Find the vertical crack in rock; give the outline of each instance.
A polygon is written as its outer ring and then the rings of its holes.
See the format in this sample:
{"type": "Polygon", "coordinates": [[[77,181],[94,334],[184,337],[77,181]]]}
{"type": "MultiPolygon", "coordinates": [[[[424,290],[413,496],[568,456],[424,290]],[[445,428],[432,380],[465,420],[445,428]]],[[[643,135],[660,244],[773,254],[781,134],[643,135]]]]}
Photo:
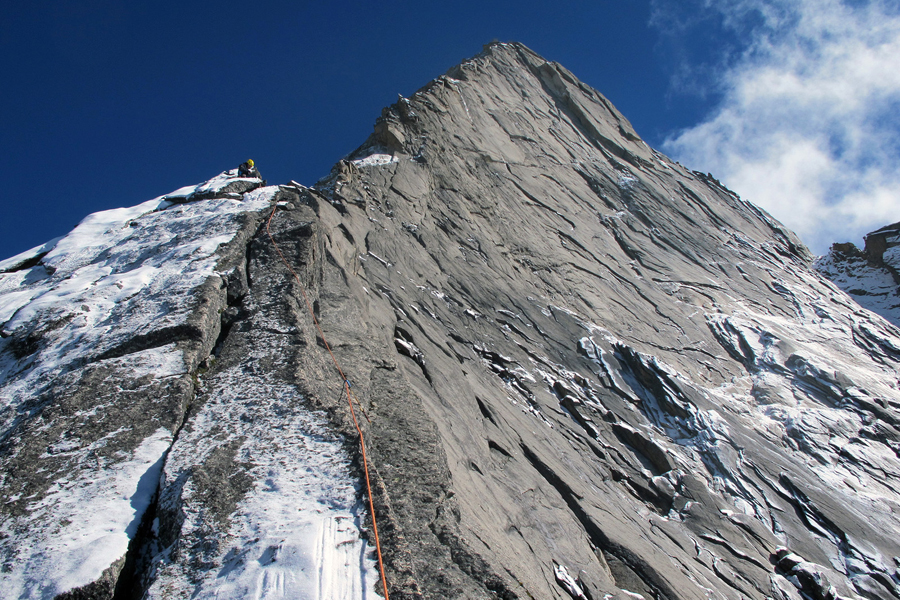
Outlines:
{"type": "MultiPolygon", "coordinates": [[[[245,285],[232,288],[233,304],[223,312],[224,335],[217,344],[215,358],[204,375],[198,404],[180,439],[175,443],[163,473],[156,535],[150,544],[141,582],[147,598],[168,597],[174,594],[219,592],[242,597],[268,578],[291,577],[282,584],[286,593],[299,594],[314,588],[337,597],[357,597],[374,586],[372,558],[359,528],[364,513],[347,451],[351,446],[330,427],[325,414],[314,409],[310,398],[321,404],[296,371],[300,354],[315,346],[316,336],[295,283],[265,234],[260,228],[240,260],[249,266],[245,285]],[[317,478],[310,478],[309,469],[317,470],[317,478]],[[316,508],[326,502],[331,511],[316,508]]],[[[306,284],[315,292],[317,273],[321,268],[320,242],[309,210],[298,206],[300,195],[281,190],[272,200],[285,204],[273,233],[295,270],[309,274],[306,284]]],[[[325,373],[322,358],[306,357],[317,372],[325,373]]]]}
{"type": "MultiPolygon", "coordinates": [[[[225,271],[225,309],[219,309],[221,323],[217,330],[218,334],[205,356],[200,357],[197,369],[191,374],[193,385],[191,397],[185,404],[171,443],[160,460],[164,467],[173,446],[178,442],[181,432],[190,419],[202,387],[202,378],[214,365],[217,357],[234,324],[243,318],[243,299],[252,286],[249,276],[249,261],[251,241],[259,232],[264,214],[260,213],[253,218],[245,219],[241,229],[232,241],[229,250],[222,253],[218,267],[225,271]]],[[[113,600],[137,600],[144,597],[146,585],[145,577],[150,565],[155,543],[159,504],[162,481],[161,477],[156,483],[150,503],[140,522],[137,532],[130,542],[122,570],[115,584],[113,600]]],[[[227,481],[229,487],[236,488],[234,494],[239,495],[249,489],[251,481],[244,476],[227,481]]],[[[222,490],[211,489],[206,492],[211,498],[222,490]]]]}
{"type": "Polygon", "coordinates": [[[206,203],[169,209],[167,200],[157,199],[130,209],[117,209],[90,216],[70,234],[56,241],[41,257],[55,276],[32,279],[22,270],[24,291],[43,300],[20,306],[4,327],[34,340],[33,359],[25,363],[16,348],[2,347],[3,384],[6,424],[3,434],[4,497],[22,501],[22,512],[8,502],[0,518],[6,531],[29,527],[29,546],[16,550],[14,537],[6,536],[3,551],[7,559],[4,595],[39,594],[63,597],[127,598],[136,561],[155,508],[159,473],[187,415],[195,391],[191,373],[210,350],[219,331],[219,312],[225,296],[216,267],[217,256],[228,256],[231,247],[243,245],[245,215],[268,204],[264,197],[240,204],[213,194],[206,203]],[[31,324],[49,321],[57,325],[37,332],[31,324]],[[17,555],[27,569],[23,574],[15,569],[17,555]],[[22,469],[30,464],[41,464],[26,475],[22,469]]]}

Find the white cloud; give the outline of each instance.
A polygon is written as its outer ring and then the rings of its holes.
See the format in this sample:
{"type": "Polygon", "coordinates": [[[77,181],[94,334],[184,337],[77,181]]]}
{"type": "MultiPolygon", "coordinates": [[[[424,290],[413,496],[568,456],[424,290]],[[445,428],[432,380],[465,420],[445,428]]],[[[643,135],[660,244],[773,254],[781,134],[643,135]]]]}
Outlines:
{"type": "MultiPolygon", "coordinates": [[[[832,242],[851,240],[859,244],[863,234],[900,218],[900,3],[824,0],[702,0],[704,11],[718,16],[722,28],[746,38],[741,51],[718,64],[716,86],[723,99],[706,120],[665,140],[664,151],[691,167],[712,173],[741,196],[761,206],[798,233],[814,252],[822,254],[832,242]]],[[[657,1],[655,25],[665,28],[663,14],[671,15],[674,8],[670,1],[657,1]]],[[[688,28],[682,20],[678,35],[688,35],[688,28]]]]}

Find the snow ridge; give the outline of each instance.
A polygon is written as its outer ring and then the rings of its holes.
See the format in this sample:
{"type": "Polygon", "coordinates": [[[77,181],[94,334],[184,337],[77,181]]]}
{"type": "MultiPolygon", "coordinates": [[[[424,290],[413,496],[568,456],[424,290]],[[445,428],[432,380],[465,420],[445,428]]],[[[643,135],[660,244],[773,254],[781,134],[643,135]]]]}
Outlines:
{"type": "MultiPolygon", "coordinates": [[[[146,510],[187,457],[196,458],[198,438],[220,432],[229,418],[240,424],[252,412],[255,424],[238,440],[233,433],[218,440],[219,445],[236,443],[256,482],[232,516],[226,537],[232,541],[207,579],[165,589],[199,597],[243,597],[365,598],[373,587],[372,562],[360,533],[361,507],[343,441],[330,434],[324,417],[303,408],[302,398],[289,386],[267,386],[259,381],[244,384],[240,372],[219,373],[219,383],[227,383],[178,436],[187,406],[194,394],[197,365],[212,349],[225,305],[225,287],[237,277],[234,262],[222,253],[276,200],[279,189],[224,173],[210,180],[134,206],[90,214],[69,234],[0,263],[0,438],[9,448],[0,476],[4,502],[0,510],[0,552],[5,565],[0,584],[0,598],[48,599],[90,584],[95,591],[114,584],[146,510]],[[33,446],[45,438],[43,454],[34,458],[21,443],[25,438],[33,446]]],[[[164,573],[170,545],[156,557],[159,573],[164,573]]],[[[189,510],[184,525],[186,535],[194,525],[189,510]]]]}

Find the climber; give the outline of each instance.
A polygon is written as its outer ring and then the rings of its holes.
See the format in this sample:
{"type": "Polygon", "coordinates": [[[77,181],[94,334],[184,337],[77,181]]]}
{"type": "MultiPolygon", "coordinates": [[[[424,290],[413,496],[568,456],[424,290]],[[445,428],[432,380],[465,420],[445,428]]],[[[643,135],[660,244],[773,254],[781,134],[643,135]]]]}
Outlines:
{"type": "Polygon", "coordinates": [[[253,159],[249,159],[240,165],[238,169],[238,176],[241,177],[252,178],[256,178],[261,179],[261,175],[255,166],[253,159]]]}

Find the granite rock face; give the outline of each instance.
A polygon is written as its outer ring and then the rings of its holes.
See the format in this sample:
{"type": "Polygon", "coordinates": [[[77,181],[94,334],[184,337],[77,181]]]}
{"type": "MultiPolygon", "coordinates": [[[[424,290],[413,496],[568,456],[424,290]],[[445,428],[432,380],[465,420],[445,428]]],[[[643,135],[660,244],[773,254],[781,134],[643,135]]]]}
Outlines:
{"type": "Polygon", "coordinates": [[[857,304],[812,268],[813,257],[791,232],[709,176],[688,170],[648,147],[605,97],[519,44],[496,44],[383,111],[370,138],[312,188],[292,184],[246,191],[226,177],[201,194],[180,190],[181,205],[165,201],[112,228],[108,244],[71,269],[67,282],[87,265],[110,269],[89,289],[108,288],[136,230],[166,237],[176,216],[223,211],[218,235],[197,229],[140,246],[122,272],[133,273],[170,250],[187,263],[207,256],[196,277],[158,281],[149,270],[130,297],[120,332],[79,339],[83,309],[58,290],[43,309],[33,287],[60,276],[64,240],[0,264],[2,351],[4,409],[2,543],[4,589],[10,597],[159,598],[373,598],[379,592],[356,433],[341,386],[349,380],[366,438],[373,498],[391,598],[781,599],[900,598],[900,381],[900,330],[857,304]],[[78,551],[92,558],[92,571],[53,575],[52,564],[75,565],[72,550],[51,541],[91,516],[69,509],[82,480],[110,494],[121,552],[78,551]],[[155,313],[154,289],[186,290],[155,313]],[[175,252],[191,242],[204,250],[175,252]],[[125,494],[130,512],[113,502],[125,494]],[[37,564],[47,575],[28,579],[37,564]]]}

